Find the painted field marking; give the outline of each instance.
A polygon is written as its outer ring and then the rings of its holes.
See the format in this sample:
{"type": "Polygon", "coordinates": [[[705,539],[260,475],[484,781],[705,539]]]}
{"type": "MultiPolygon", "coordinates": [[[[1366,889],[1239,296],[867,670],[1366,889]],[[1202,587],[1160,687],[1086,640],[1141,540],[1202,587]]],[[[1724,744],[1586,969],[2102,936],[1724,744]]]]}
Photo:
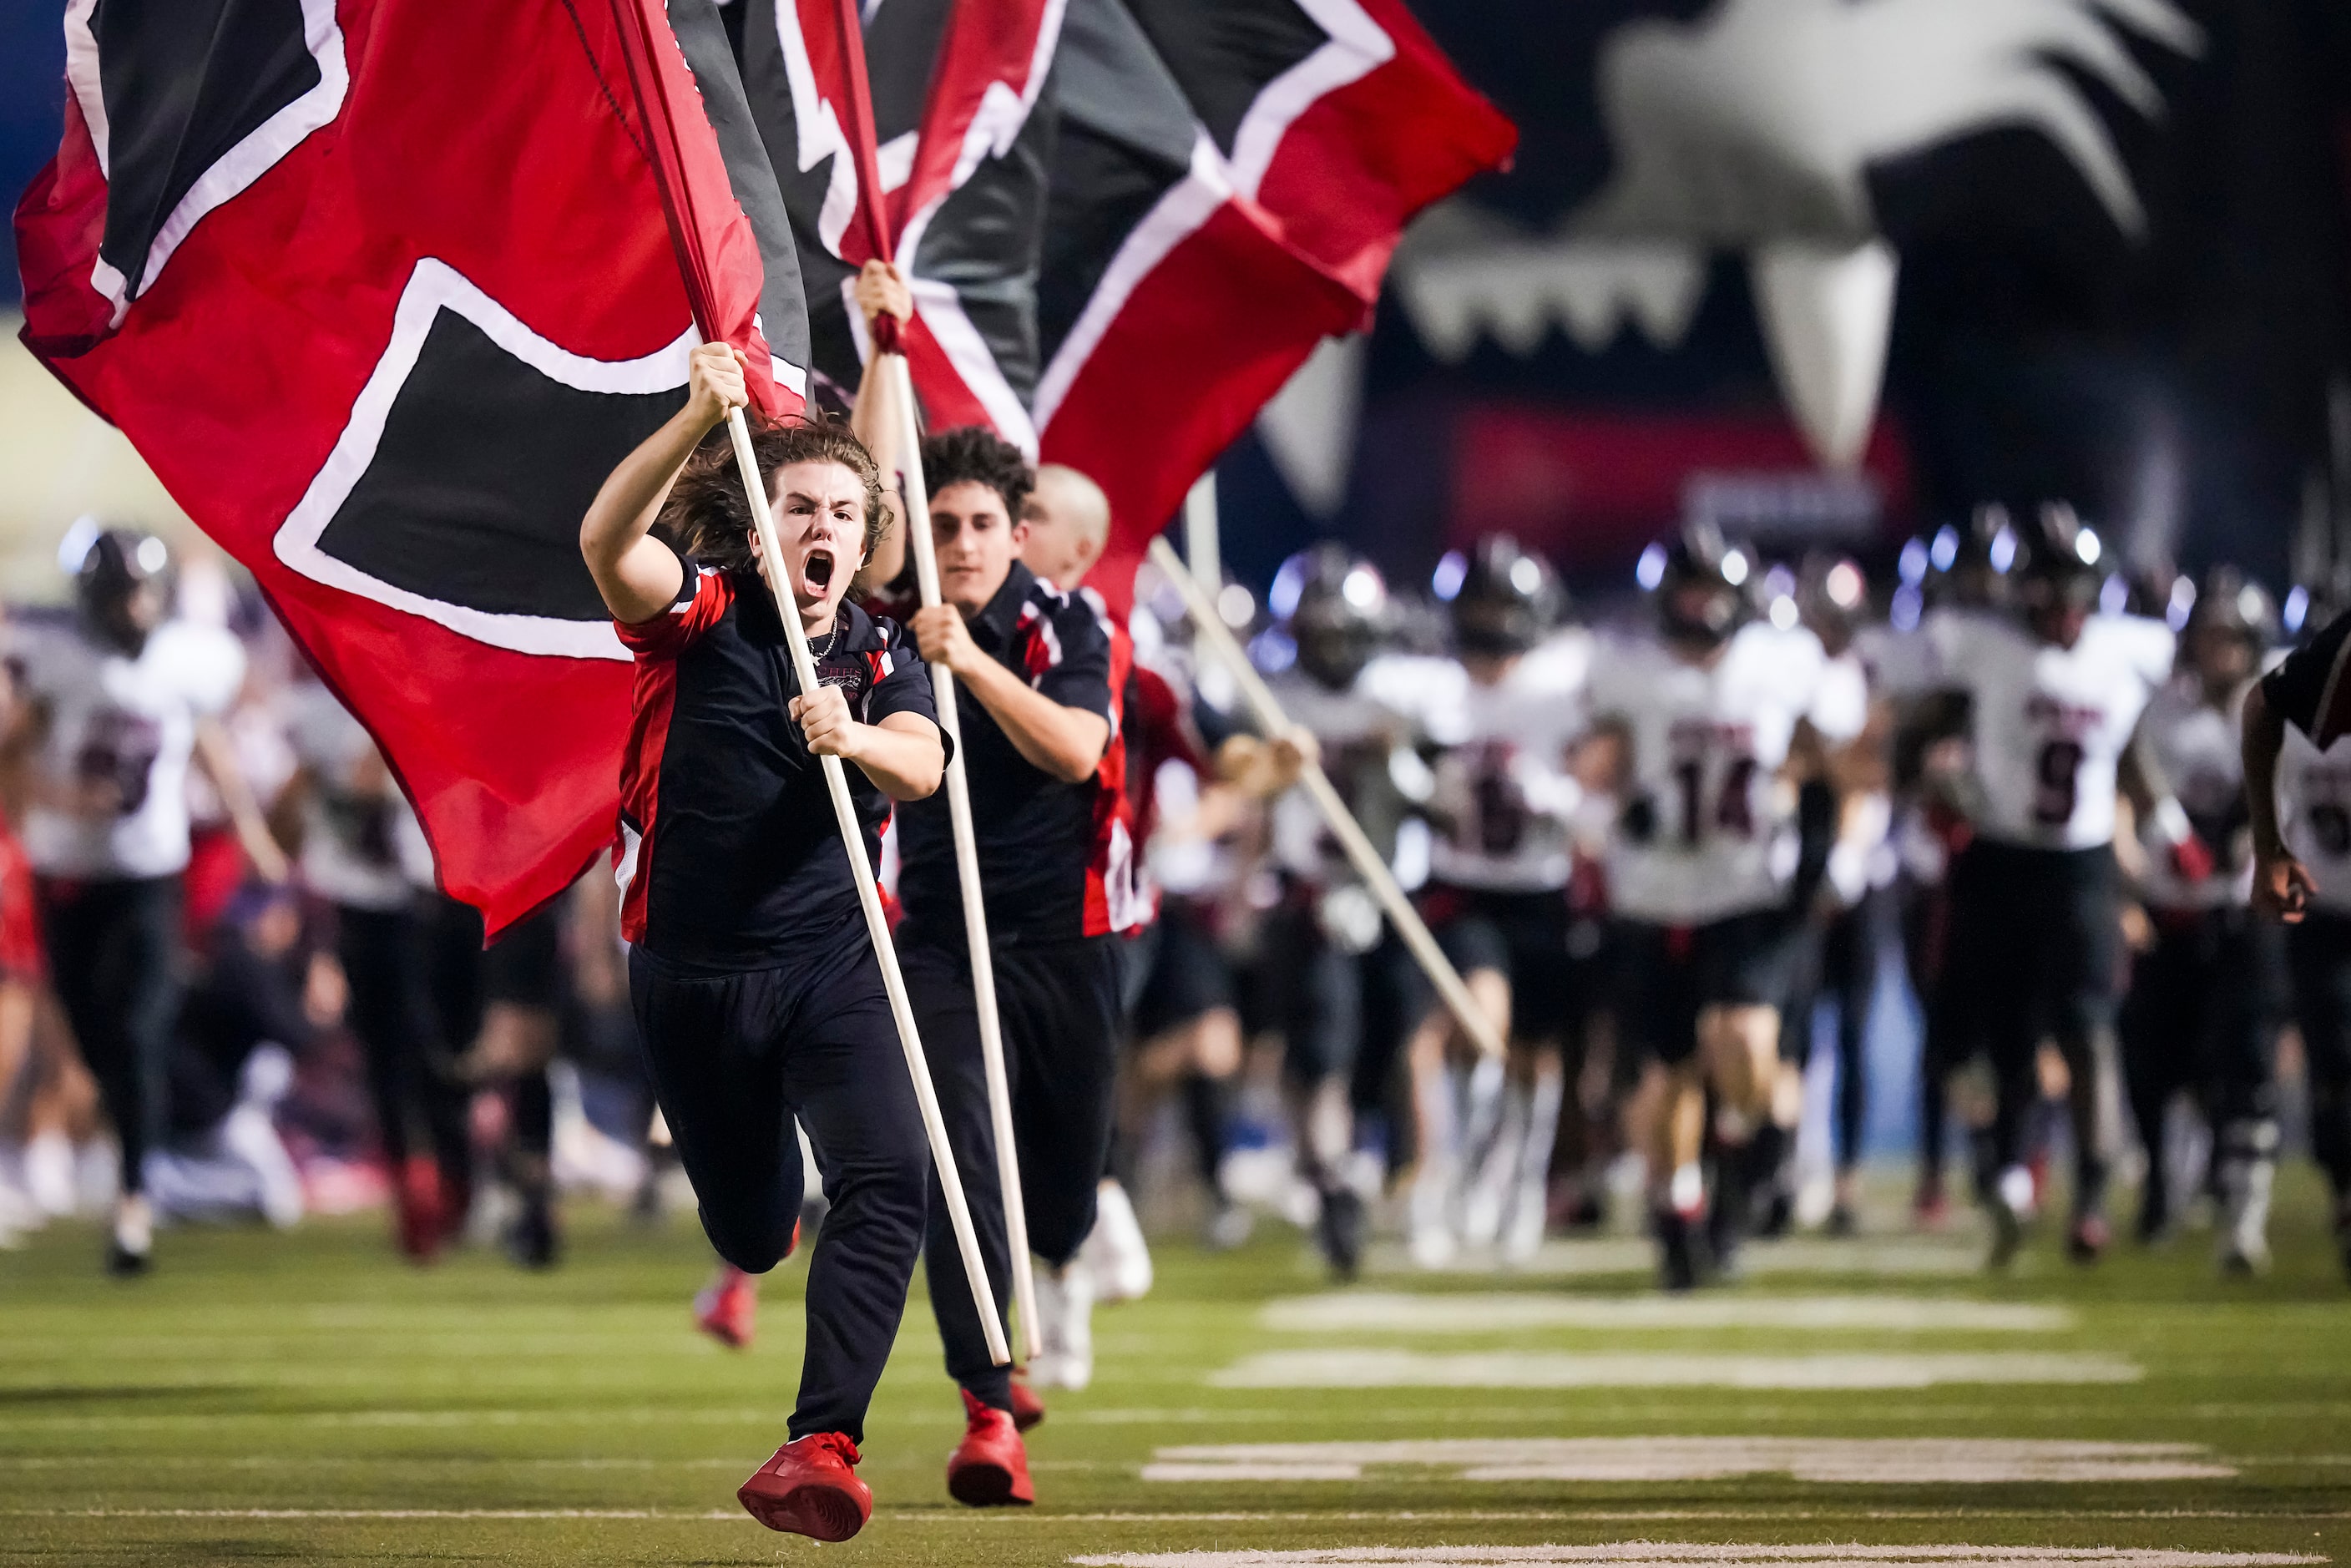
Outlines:
{"type": "Polygon", "coordinates": [[[2001,1439],[1847,1439],[1646,1437],[1624,1438],[1473,1438],[1176,1446],[1157,1448],[1141,1478],[1151,1482],[1360,1481],[1368,1469],[1421,1470],[1423,1475],[1384,1479],[1442,1481],[1690,1481],[1783,1474],[1800,1481],[1874,1484],[2147,1481],[2233,1478],[2238,1472],[2200,1445],[2001,1439]]]}
{"type": "Polygon", "coordinates": [[[1898,1332],[2056,1332],[2075,1326],[2075,1314],[2063,1307],[1949,1299],[1855,1296],[1772,1297],[1666,1295],[1582,1297],[1503,1292],[1443,1294],[1333,1292],[1270,1301],[1259,1313],[1262,1326],[1275,1331],[1306,1333],[1378,1331],[1423,1333],[1477,1333],[1546,1329],[1656,1329],[1886,1330],[1898,1332]]]}
{"type": "Polygon", "coordinates": [[[1749,1389],[1894,1389],[1959,1384],[2042,1385],[2130,1383],[2145,1375],[2137,1364],[2105,1355],[2036,1354],[1863,1354],[1785,1356],[1722,1354],[1493,1353],[1430,1355],[1405,1350],[1345,1348],[1267,1352],[1249,1356],[1208,1376],[1213,1386],[1241,1388],[1379,1388],[1420,1387],[1493,1388],[1709,1387],[1749,1389]]]}
{"type": "Polygon", "coordinates": [[[1205,1551],[1110,1553],[1071,1557],[1068,1561],[1083,1568],[1366,1568],[1377,1564],[1409,1564],[1420,1568],[1481,1568],[1489,1564],[1521,1564],[1532,1568],[1589,1563],[1613,1564],[1617,1568],[1676,1568],[1684,1564],[1770,1564],[1788,1568],[1834,1564],[1843,1568],[1901,1568],[1922,1563],[2002,1564],[2007,1568],[2069,1568],[2081,1563],[2105,1568],[2253,1568],[2325,1563],[2325,1558],[2279,1553],[2208,1552],[2158,1549],[1988,1547],[1959,1545],[1771,1545],[1632,1542],[1615,1545],[1562,1546],[1361,1547],[1297,1551],[1205,1551]]]}
{"type": "MultiPolygon", "coordinates": [[[[1834,1240],[1797,1238],[1750,1246],[1741,1250],[1740,1268],[1750,1277],[1771,1274],[1856,1275],[1884,1277],[1964,1277],[1981,1273],[1984,1254],[1980,1244],[1909,1240],[1834,1240]]],[[[1545,1242],[1531,1259],[1507,1266],[1514,1277],[1532,1278],[1653,1273],[1656,1267],[1656,1243],[1637,1237],[1612,1237],[1545,1242]]],[[[1366,1250],[1366,1272],[1402,1276],[1431,1271],[1414,1262],[1403,1243],[1382,1242],[1366,1250]]],[[[1489,1275],[1496,1266],[1492,1257],[1466,1253],[1434,1272],[1489,1275]]]]}

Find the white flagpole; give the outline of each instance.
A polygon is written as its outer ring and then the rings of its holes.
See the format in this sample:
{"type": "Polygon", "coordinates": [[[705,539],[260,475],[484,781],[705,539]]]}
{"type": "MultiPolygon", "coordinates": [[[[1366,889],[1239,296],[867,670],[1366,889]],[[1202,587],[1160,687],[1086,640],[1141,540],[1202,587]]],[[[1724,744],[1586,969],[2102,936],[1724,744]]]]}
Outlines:
{"type": "MultiPolygon", "coordinates": [[[[1382,857],[1353,818],[1317,760],[1307,760],[1299,779],[1359,874],[1371,890],[1465,1033],[1480,1052],[1498,1061],[1507,1057],[1503,1040],[1419,916],[1382,857]]],[[[1269,738],[1277,738],[1292,729],[1289,719],[1217,612],[1210,597],[1164,537],[1152,539],[1150,559],[1181,593],[1198,637],[1215,650],[1232,673],[1269,738]]]]}
{"type": "MultiPolygon", "coordinates": [[[[925,1128],[992,1362],[1000,1366],[1011,1360],[1003,1328],[998,1315],[890,932],[841,760],[828,755],[819,758],[845,845],[857,892],[916,1095],[925,1128]]],[[[728,428],[767,575],[784,629],[797,683],[803,695],[820,689],[742,409],[729,411],[728,428]]]]}
{"type": "MultiPolygon", "coordinates": [[[[1040,1333],[1009,1091],[954,680],[946,664],[929,664],[939,722],[955,741],[946,779],[952,832],[967,938],[997,1168],[1005,1216],[1014,1299],[1027,1357],[1033,1360],[1041,1354],[1040,1333]]],[[[922,603],[926,609],[942,603],[909,362],[902,353],[877,353],[872,372],[888,378],[881,389],[894,405],[906,528],[922,603]]]]}

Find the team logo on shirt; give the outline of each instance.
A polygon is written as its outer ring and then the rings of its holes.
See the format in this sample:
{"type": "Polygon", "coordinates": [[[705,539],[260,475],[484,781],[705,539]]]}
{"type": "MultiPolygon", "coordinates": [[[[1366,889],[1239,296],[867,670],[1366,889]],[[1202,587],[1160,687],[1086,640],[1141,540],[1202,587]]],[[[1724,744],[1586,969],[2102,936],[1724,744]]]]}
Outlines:
{"type": "Polygon", "coordinates": [[[359,396],[339,440],[274,538],[277,557],[309,578],[425,618],[484,643],[535,655],[626,659],[578,546],[580,521],[606,474],[684,403],[693,330],[643,358],[611,361],[580,356],[541,337],[455,268],[430,257],[416,264],[396,310],[391,340],[359,396]]]}

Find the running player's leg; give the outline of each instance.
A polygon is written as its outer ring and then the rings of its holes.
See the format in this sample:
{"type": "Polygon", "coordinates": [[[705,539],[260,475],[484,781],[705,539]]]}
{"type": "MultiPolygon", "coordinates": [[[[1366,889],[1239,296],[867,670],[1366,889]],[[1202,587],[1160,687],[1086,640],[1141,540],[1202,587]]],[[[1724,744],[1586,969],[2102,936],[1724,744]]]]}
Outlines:
{"type": "Polygon", "coordinates": [[[1309,914],[1290,949],[1295,961],[1284,982],[1290,988],[1285,1044],[1284,1077],[1301,1174],[1316,1189],[1322,1211],[1317,1239],[1335,1274],[1351,1276],[1356,1261],[1347,1248],[1350,1235],[1345,1223],[1349,1206],[1343,1174],[1352,1144],[1352,1075],[1364,1029],[1360,956],[1343,951],[1316,929],[1309,914]]]}
{"type": "MultiPolygon", "coordinates": [[[[152,1219],[145,1202],[143,1167],[147,1152],[160,1141],[167,1110],[165,1078],[180,997],[181,914],[178,880],[168,878],[94,883],[83,894],[95,903],[82,933],[89,978],[74,1024],[99,1079],[121,1146],[121,1191],[109,1265],[118,1271],[134,1272],[146,1267],[152,1219]]],[[[68,955],[59,946],[60,969],[68,955]]]]}
{"type": "Polygon", "coordinates": [[[2122,1096],[2116,1036],[2116,990],[2120,943],[2117,900],[2117,870],[2110,849],[2068,852],[2051,867],[2064,878],[2051,904],[2056,918],[2051,942],[2051,1028],[2069,1069],[2068,1109],[2075,1151],[2075,1180],[2068,1250],[2077,1261],[2091,1261],[2104,1249],[2107,1238],[2105,1205],[2107,1184],[2122,1135],[2122,1096]]]}
{"type": "Polygon", "coordinates": [[[1209,1240],[1215,1246],[1234,1245],[1246,1236],[1248,1216],[1223,1194],[1221,1165],[1230,1141],[1232,1086],[1243,1056],[1242,1029],[1230,967],[1192,908],[1172,897],[1163,906],[1150,972],[1137,1003],[1133,1028],[1138,1041],[1128,1056],[1128,1072],[1121,1095],[1121,1141],[1132,1147],[1141,1136],[1149,1116],[1171,1083],[1178,1085],[1199,1177],[1210,1205],[1209,1240]]]}
{"type": "Polygon", "coordinates": [[[1100,1218],[1098,1174],[1108,1147],[1114,1107],[1124,938],[1110,936],[1030,949],[1008,948],[998,960],[998,992],[1008,1057],[1019,1060],[1013,1113],[1030,1249],[1042,1265],[1036,1279],[1049,1359],[1038,1380],[1076,1389],[1090,1384],[1092,1364],[1090,1316],[1095,1291],[1092,1270],[1079,1263],[1079,1253],[1100,1218]]]}
{"type": "MultiPolygon", "coordinates": [[[[1482,1153],[1479,1107],[1464,1103],[1463,1088],[1499,1091],[1499,1064],[1482,1064],[1462,1047],[1458,1024],[1441,1000],[1431,999],[1410,1037],[1406,1051],[1417,1157],[1408,1200],[1407,1239],[1412,1257],[1421,1267],[1440,1267],[1450,1260],[1462,1239],[1465,1192],[1482,1153]]],[[[1487,1017],[1496,1019],[1507,1040],[1510,1009],[1508,946],[1496,922],[1472,908],[1458,906],[1434,930],[1440,946],[1487,1017]]],[[[1457,905],[1466,904],[1468,895],[1456,894],[1457,905]]]]}
{"type": "Polygon", "coordinates": [[[799,1147],[786,1099],[786,1055],[778,1039],[789,995],[778,971],[707,975],[673,968],[639,946],[630,956],[632,998],[648,1071],[683,1166],[695,1192],[705,1233],[722,1260],[749,1275],[767,1273],[792,1249],[803,1188],[799,1147]]]}
{"type": "MultiPolygon", "coordinates": [[[[815,1154],[830,1205],[812,1248],[806,1297],[807,1339],[799,1398],[789,1427],[792,1438],[836,1431],[862,1445],[865,1413],[895,1338],[925,1233],[930,1163],[919,1110],[878,971],[871,958],[861,953],[810,988],[793,1016],[794,1031],[783,1044],[783,1087],[815,1154]]],[[[787,1146],[797,1175],[798,1142],[786,1117],[778,1153],[787,1146]]],[[[800,1195],[788,1180],[770,1190],[791,1203],[795,1222],[800,1195]]]]}
{"type": "Polygon", "coordinates": [[[2043,955],[2048,944],[2049,912],[2036,906],[2037,885],[2025,883],[2025,852],[1979,842],[1955,862],[1951,883],[1954,961],[1946,981],[1973,986],[1977,999],[1969,1008],[1993,1078],[1994,1105],[1979,1180],[1995,1229],[1989,1262],[1999,1269],[2011,1259],[2036,1204],[2032,1178],[2024,1163],[2028,1121],[2040,1095],[2035,1059],[2042,1028],[2043,955]]]}
{"type": "Polygon", "coordinates": [[[1661,1281],[1667,1290],[1690,1290],[1704,1271],[1702,1225],[1706,1197],[1701,1160],[1705,1125],[1705,1074],[1698,1049],[1698,991],[1692,953],[1695,932],[1627,920],[1620,924],[1617,944],[1624,956],[1622,1019],[1627,1041],[1649,1065],[1634,1100],[1650,1176],[1652,1224],[1659,1241],[1661,1281]]]}
{"type": "Polygon", "coordinates": [[[1802,950],[1803,927],[1795,913],[1777,908],[1749,912],[1702,928],[1704,1003],[1698,1031],[1719,1108],[1715,1129],[1721,1154],[1721,1175],[1714,1212],[1717,1244],[1726,1263],[1749,1224],[1755,1197],[1777,1171],[1801,1107],[1801,1077],[1783,1055],[1782,1004],[1792,989],[1802,950]]]}
{"type": "Polygon", "coordinates": [[[1574,1025],[1574,1009],[1569,967],[1559,960],[1568,939],[1563,911],[1554,913],[1547,897],[1540,909],[1520,909],[1509,923],[1511,1003],[1513,1090],[1522,1127],[1517,1139],[1500,1239],[1502,1255],[1507,1261],[1523,1262],[1534,1256],[1545,1233],[1549,1211],[1549,1179],[1567,1091],[1564,1041],[1574,1025]]]}
{"type": "Polygon", "coordinates": [[[2126,1082],[2137,1131],[2144,1149],[2146,1169],[2136,1231],[2143,1243],[2165,1238],[2177,1219],[2164,1127],[2169,1104],[2194,1079],[2210,962],[2199,949],[2210,941],[2204,916],[2187,923],[2159,922],[2154,947],[2134,958],[2129,989],[2118,1018],[2126,1082]]]}
{"type": "Polygon", "coordinates": [[[411,1160],[411,1132],[424,1112],[428,1068],[419,1039],[411,1034],[419,1014],[402,991],[408,917],[402,913],[340,905],[336,911],[338,953],[348,988],[347,1018],[364,1054],[368,1082],[377,1120],[379,1143],[392,1186],[398,1245],[413,1259],[429,1259],[442,1240],[444,1210],[440,1175],[432,1163],[411,1160]]]}
{"type": "Polygon", "coordinates": [[[2295,1016],[2304,1042],[2310,1105],[2312,1154],[2327,1177],[2334,1202],[2334,1233],[2346,1270],[2351,1270],[2351,917],[2315,909],[2287,932],[2288,957],[2295,1016]]]}
{"type": "MultiPolygon", "coordinates": [[[[977,1008],[964,960],[937,942],[905,940],[900,946],[901,964],[987,1280],[1000,1316],[1009,1303],[1009,1255],[989,1112],[977,1008]]],[[[1011,1414],[1010,1368],[992,1364],[937,1171],[931,1176],[924,1264],[948,1375],[970,1401],[1011,1414]]],[[[1005,1066],[1017,1097],[1021,1063],[1019,1053],[1008,1048],[1005,1066]]],[[[1005,969],[998,966],[999,1009],[1006,1010],[1005,969]]],[[[1099,1174],[1102,1150],[1095,1146],[1089,1180],[1099,1174]]]]}
{"type": "Polygon", "coordinates": [[[2256,1273],[2265,1270],[2270,1258],[2266,1230],[2280,1134],[2274,1065],[2283,961],[2283,931],[2247,909],[2230,909],[2214,917],[2220,929],[2212,972],[2202,1076],[2213,1125],[2215,1176],[2222,1213],[2216,1242],[2218,1260],[2224,1273],[2256,1273]]]}
{"type": "Polygon", "coordinates": [[[1872,889],[1832,923],[1823,949],[1825,988],[1836,1003],[1836,1086],[1833,1122],[1836,1192],[1829,1221],[1834,1231],[1850,1231],[1856,1223],[1857,1174],[1864,1141],[1867,1100],[1866,1048],[1877,977],[1879,946],[1887,896],[1883,889],[1872,889]]]}
{"type": "MultiPolygon", "coordinates": [[[[1911,984],[1920,1006],[1918,1174],[1913,1202],[1914,1218],[1928,1228],[1940,1228],[1949,1214],[1949,1201],[1945,1173],[1949,1140],[1949,1078],[1966,1058],[1958,1047],[1967,1030],[1960,1018],[1971,993],[1954,977],[1952,913],[1948,882],[1910,887],[1903,917],[1903,949],[1911,984]]],[[[1971,1053],[1977,1042],[1970,1039],[1965,1052],[1971,1053]]]]}

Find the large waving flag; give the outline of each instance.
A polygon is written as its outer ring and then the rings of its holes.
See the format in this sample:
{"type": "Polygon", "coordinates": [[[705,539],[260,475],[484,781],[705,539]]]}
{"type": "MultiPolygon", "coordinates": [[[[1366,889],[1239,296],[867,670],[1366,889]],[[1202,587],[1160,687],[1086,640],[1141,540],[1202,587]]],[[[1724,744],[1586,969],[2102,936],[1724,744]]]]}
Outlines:
{"type": "Polygon", "coordinates": [[[29,346],[89,404],[123,429],[187,513],[251,571],[305,653],[373,732],[421,813],[444,887],[501,927],[560,890],[613,836],[630,667],[577,550],[579,519],[611,466],[684,402],[688,351],[706,329],[749,355],[755,396],[770,413],[799,407],[807,365],[806,324],[791,238],[712,0],[512,0],[477,6],[425,0],[185,0],[136,6],[73,0],[67,13],[69,91],[63,144],[16,211],[29,346]]]}
{"type": "Polygon", "coordinates": [[[1397,0],[1070,0],[1056,77],[1057,127],[1040,271],[1040,334],[1042,367],[1032,407],[1043,456],[1089,472],[1113,499],[1116,528],[1097,579],[1107,594],[1123,599],[1147,543],[1177,510],[1186,492],[1323,340],[1364,326],[1403,226],[1416,212],[1509,158],[1517,133],[1501,115],[1463,82],[1397,0]]]}
{"type": "Polygon", "coordinates": [[[1035,292],[1052,120],[1040,110],[1061,24],[1064,0],[951,0],[950,5],[882,5],[862,23],[854,0],[748,0],[737,7],[741,72],[800,242],[817,368],[847,389],[856,387],[869,346],[847,292],[857,267],[884,251],[907,268],[917,311],[903,346],[934,423],[987,423],[1033,454],[1038,442],[1028,411],[1038,371],[1035,292]]]}
{"type": "Polygon", "coordinates": [[[1111,496],[1118,524],[1101,586],[1121,599],[1146,541],[1176,511],[1185,492],[1322,340],[1363,326],[1403,225],[1417,210],[1509,157],[1515,131],[1458,77],[1397,0],[959,0],[945,6],[883,5],[863,25],[880,198],[861,189],[853,78],[855,8],[837,0],[747,0],[740,39],[745,80],[802,242],[818,367],[850,385],[865,348],[844,298],[847,278],[875,249],[859,214],[874,211],[913,279],[919,318],[907,351],[932,423],[987,423],[1024,447],[1089,472],[1111,496]]]}

